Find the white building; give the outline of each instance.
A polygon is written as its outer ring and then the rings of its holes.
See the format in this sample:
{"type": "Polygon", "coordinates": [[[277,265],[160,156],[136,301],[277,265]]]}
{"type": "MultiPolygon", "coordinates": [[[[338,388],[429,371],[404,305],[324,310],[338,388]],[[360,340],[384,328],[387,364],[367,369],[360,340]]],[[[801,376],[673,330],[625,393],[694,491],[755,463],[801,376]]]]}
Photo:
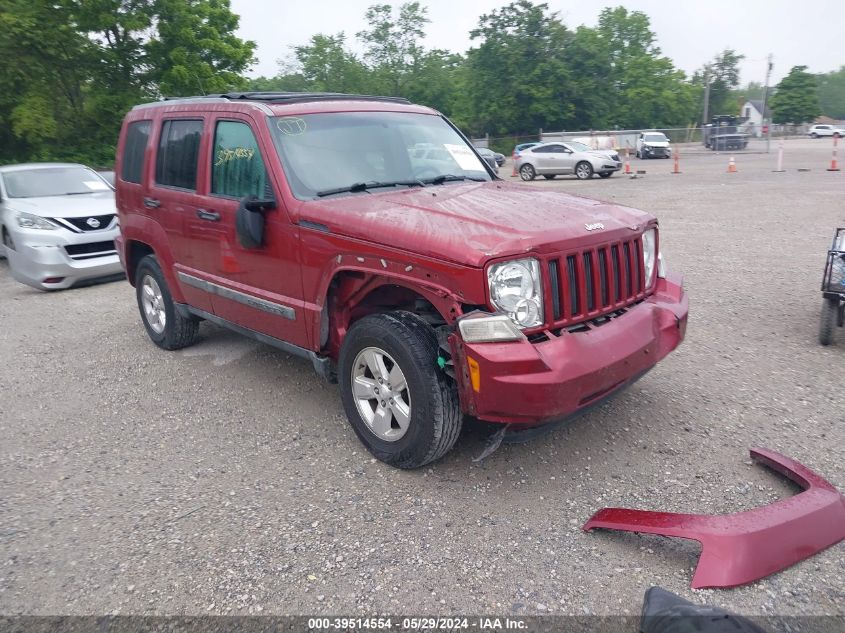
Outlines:
{"type": "MultiPolygon", "coordinates": [[[[742,106],[740,117],[747,119],[746,123],[749,133],[758,137],[762,136],[763,114],[763,104],[762,100],[749,100],[742,106]]],[[[766,110],[766,118],[771,120],[771,110],[767,105],[766,110]]]]}

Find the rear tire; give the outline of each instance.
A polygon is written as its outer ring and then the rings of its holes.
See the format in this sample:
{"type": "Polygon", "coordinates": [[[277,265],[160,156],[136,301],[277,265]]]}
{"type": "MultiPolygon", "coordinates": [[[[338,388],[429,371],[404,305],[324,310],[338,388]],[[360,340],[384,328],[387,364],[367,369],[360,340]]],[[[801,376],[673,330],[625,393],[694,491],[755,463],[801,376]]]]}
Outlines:
{"type": "Polygon", "coordinates": [[[158,346],[166,350],[176,350],[192,345],[198,337],[199,321],[195,318],[182,316],[177,309],[157,259],[154,255],[147,255],[141,259],[136,269],[135,279],[136,287],[136,297],[144,326],[151,340],[158,346]]]}
{"type": "Polygon", "coordinates": [[[581,161],[576,165],[575,170],[575,174],[578,179],[582,180],[586,180],[591,179],[594,174],[593,168],[590,163],[585,161],[581,161]]]}
{"type": "Polygon", "coordinates": [[[441,458],[453,447],[460,433],[463,420],[455,383],[438,367],[439,345],[434,330],[421,318],[413,313],[397,311],[367,316],[354,323],[346,335],[340,354],[338,369],[338,380],[345,412],[358,438],[377,459],[397,468],[414,469],[441,458]],[[404,383],[405,389],[396,389],[397,375],[404,383]]]}
{"type": "Polygon", "coordinates": [[[519,170],[520,178],[524,181],[530,181],[534,180],[536,176],[536,172],[532,165],[526,164],[521,166],[519,170]]]}
{"type": "Polygon", "coordinates": [[[834,341],[834,329],[838,321],[839,313],[839,301],[835,299],[825,299],[823,303],[821,314],[821,321],[819,335],[819,342],[825,346],[831,345],[834,341]]]}
{"type": "Polygon", "coordinates": [[[814,132],[810,134],[810,136],[811,138],[816,139],[818,138],[818,134],[814,132]]]}

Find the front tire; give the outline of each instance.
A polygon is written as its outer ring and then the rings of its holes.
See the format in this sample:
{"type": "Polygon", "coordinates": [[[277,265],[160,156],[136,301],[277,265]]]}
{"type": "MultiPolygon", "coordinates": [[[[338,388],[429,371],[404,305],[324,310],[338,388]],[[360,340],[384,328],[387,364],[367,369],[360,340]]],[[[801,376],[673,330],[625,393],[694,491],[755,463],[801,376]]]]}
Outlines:
{"type": "Polygon", "coordinates": [[[376,458],[394,467],[405,469],[417,468],[443,457],[453,446],[460,433],[463,421],[455,384],[438,366],[439,345],[433,329],[422,319],[413,313],[398,311],[367,316],[354,323],[346,335],[339,357],[338,377],[343,405],[348,419],[359,439],[376,458]]]}
{"type": "Polygon", "coordinates": [[[521,166],[519,171],[520,177],[523,181],[530,181],[534,180],[536,176],[536,172],[532,165],[526,164],[521,166]]]}
{"type": "Polygon", "coordinates": [[[137,302],[144,326],[151,340],[158,346],[166,350],[177,350],[191,345],[196,341],[200,322],[196,319],[182,316],[177,309],[156,257],[148,254],[137,265],[135,277],[137,302]]]}
{"type": "Polygon", "coordinates": [[[819,335],[819,341],[823,346],[831,345],[834,341],[834,329],[837,323],[839,315],[839,300],[829,298],[824,300],[821,313],[821,319],[819,335]]]}
{"type": "Polygon", "coordinates": [[[575,174],[578,179],[583,180],[591,179],[594,173],[592,165],[586,161],[582,161],[577,164],[575,168],[575,174]]]}

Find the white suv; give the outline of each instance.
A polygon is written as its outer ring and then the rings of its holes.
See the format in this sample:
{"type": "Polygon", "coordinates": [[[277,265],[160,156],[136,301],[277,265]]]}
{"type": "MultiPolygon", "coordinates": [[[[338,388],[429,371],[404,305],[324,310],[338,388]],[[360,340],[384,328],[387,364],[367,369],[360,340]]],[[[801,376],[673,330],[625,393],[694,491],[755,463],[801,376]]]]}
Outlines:
{"type": "Polygon", "coordinates": [[[818,125],[813,125],[808,131],[808,136],[812,138],[816,138],[828,136],[842,137],[845,136],[845,129],[840,128],[832,125],[824,124],[820,124],[818,125]]]}

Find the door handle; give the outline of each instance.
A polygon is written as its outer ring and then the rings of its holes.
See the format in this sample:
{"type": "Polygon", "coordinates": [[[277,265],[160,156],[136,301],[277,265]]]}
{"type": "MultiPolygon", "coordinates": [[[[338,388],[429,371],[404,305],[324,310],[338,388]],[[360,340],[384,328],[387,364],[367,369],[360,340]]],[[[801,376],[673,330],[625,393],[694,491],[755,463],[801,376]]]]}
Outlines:
{"type": "Polygon", "coordinates": [[[146,196],[143,200],[144,206],[148,208],[160,208],[161,204],[160,200],[151,198],[146,196]]]}
{"type": "Polygon", "coordinates": [[[210,211],[203,209],[197,209],[196,213],[199,218],[204,220],[211,221],[219,221],[221,216],[219,212],[214,211],[210,211]]]}

